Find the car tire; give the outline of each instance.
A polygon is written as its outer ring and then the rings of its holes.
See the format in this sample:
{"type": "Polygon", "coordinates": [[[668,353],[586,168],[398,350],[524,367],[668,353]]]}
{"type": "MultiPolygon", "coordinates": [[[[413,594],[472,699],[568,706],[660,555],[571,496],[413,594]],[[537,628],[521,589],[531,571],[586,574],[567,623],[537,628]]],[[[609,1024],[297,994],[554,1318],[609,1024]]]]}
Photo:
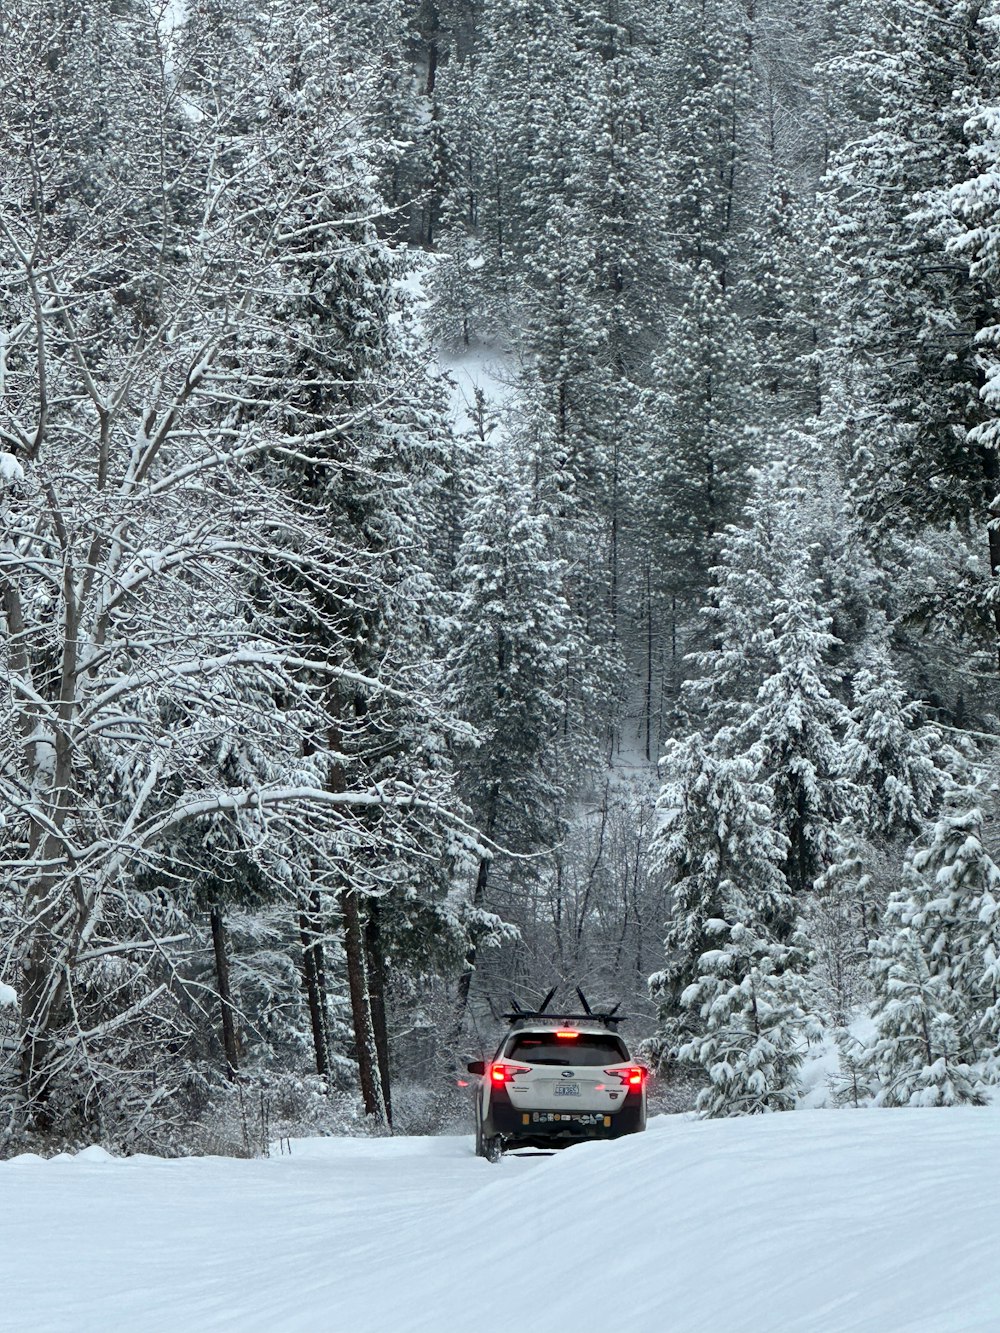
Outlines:
{"type": "Polygon", "coordinates": [[[502,1156],[503,1146],[503,1141],[500,1135],[488,1136],[484,1134],[482,1126],[477,1117],[475,1141],[475,1152],[477,1157],[481,1157],[492,1163],[498,1162],[502,1156]]]}

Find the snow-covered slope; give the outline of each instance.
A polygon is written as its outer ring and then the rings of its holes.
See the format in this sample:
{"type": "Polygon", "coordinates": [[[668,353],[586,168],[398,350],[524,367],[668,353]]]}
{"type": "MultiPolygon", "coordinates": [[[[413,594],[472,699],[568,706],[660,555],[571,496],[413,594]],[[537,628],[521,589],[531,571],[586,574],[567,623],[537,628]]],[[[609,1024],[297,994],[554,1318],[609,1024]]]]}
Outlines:
{"type": "Polygon", "coordinates": [[[222,1330],[329,1333],[410,1333],[468,1327],[480,1333],[596,1333],[608,1326],[668,1329],[673,1333],[848,1333],[950,1333],[1000,1330],[1000,1215],[994,1191],[1000,1171],[1000,1109],[813,1113],[708,1123],[677,1116],[654,1119],[646,1135],[612,1144],[581,1146],[556,1157],[509,1159],[494,1168],[474,1157],[465,1139],[327,1140],[296,1143],[292,1155],[263,1161],[111,1159],[97,1150],[48,1162],[25,1156],[0,1167],[0,1330],[72,1333],[222,1330]]]}

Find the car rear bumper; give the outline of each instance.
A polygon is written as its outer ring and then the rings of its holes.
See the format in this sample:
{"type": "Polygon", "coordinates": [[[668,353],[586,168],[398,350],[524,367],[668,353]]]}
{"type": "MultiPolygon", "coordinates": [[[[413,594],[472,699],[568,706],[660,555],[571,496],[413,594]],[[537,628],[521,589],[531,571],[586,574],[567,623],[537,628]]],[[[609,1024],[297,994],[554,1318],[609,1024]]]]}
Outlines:
{"type": "Polygon", "coordinates": [[[612,1139],[643,1130],[645,1126],[645,1110],[642,1096],[627,1095],[622,1105],[612,1114],[576,1112],[528,1111],[514,1107],[505,1093],[495,1089],[491,1098],[486,1123],[486,1134],[503,1136],[504,1140],[531,1143],[549,1142],[555,1140],[612,1139]]]}

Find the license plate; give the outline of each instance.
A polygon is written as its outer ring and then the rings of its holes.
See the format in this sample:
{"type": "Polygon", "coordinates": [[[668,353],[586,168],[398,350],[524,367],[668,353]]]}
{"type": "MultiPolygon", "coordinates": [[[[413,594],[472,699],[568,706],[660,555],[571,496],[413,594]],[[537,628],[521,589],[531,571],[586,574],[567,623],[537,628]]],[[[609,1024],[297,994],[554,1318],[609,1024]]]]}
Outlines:
{"type": "Polygon", "coordinates": [[[571,1096],[578,1097],[580,1093],[579,1085],[573,1084],[557,1084],[554,1088],[554,1095],[559,1096],[571,1096]]]}

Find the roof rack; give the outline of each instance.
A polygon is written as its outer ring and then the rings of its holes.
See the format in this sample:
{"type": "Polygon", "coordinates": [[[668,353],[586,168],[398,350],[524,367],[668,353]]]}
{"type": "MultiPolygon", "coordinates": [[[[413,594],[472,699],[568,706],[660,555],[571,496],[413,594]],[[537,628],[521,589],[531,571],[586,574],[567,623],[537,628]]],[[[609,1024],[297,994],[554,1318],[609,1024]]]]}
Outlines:
{"type": "Polygon", "coordinates": [[[559,987],[553,986],[536,1010],[528,1010],[523,1008],[515,998],[511,1000],[512,1010],[502,1015],[512,1026],[521,1023],[542,1021],[559,1022],[598,1022],[608,1027],[612,1027],[624,1021],[627,1016],[618,1014],[620,1001],[606,1011],[594,1011],[579,986],[575,988],[584,1012],[577,1014],[562,1013],[552,1014],[546,1012],[559,987]]]}

